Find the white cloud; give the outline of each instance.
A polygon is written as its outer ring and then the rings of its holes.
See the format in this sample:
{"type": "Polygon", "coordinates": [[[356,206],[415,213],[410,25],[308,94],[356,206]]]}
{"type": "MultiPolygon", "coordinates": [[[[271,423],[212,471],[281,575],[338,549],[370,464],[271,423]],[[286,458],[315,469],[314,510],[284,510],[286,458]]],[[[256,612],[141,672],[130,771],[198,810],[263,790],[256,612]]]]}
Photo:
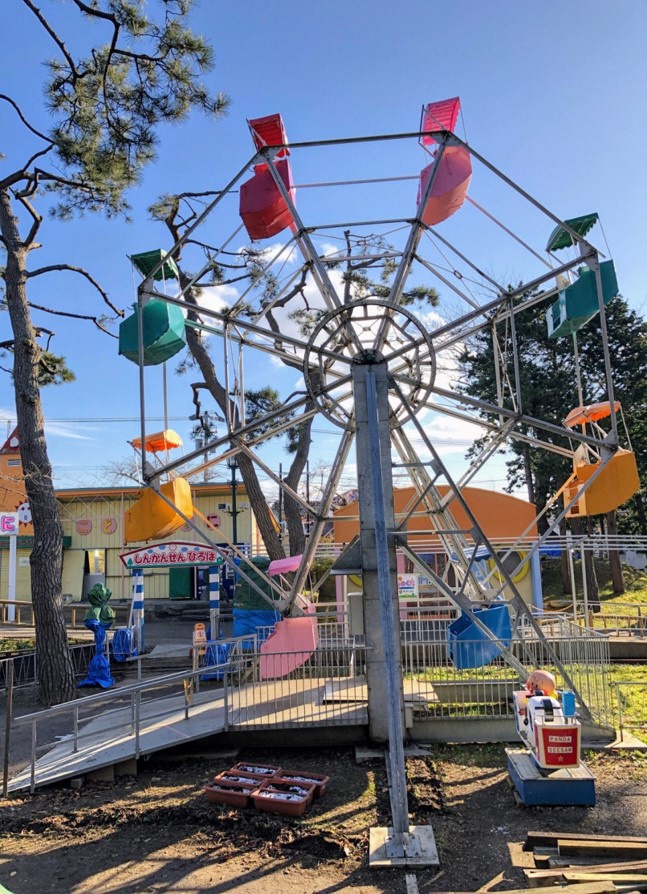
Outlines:
{"type": "Polygon", "coordinates": [[[79,429],[83,427],[75,423],[73,429],[71,424],[56,422],[51,422],[45,421],[45,431],[47,437],[57,437],[76,440],[95,441],[96,437],[84,434],[83,435],[79,429]]]}
{"type": "Polygon", "coordinates": [[[230,285],[214,285],[202,287],[197,300],[198,305],[212,311],[219,312],[228,307],[232,306],[239,297],[239,290],[230,285]]]}

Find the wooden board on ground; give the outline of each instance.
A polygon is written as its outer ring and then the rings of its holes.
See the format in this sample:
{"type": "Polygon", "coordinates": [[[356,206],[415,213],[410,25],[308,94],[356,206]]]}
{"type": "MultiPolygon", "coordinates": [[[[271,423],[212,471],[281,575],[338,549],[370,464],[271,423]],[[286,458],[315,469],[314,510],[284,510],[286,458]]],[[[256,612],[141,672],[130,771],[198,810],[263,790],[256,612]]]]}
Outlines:
{"type": "Polygon", "coordinates": [[[598,834],[597,833],[583,834],[563,832],[546,832],[533,830],[527,832],[523,850],[528,851],[533,850],[537,847],[557,848],[558,840],[597,841],[620,841],[639,842],[647,844],[647,837],[639,836],[629,836],[598,834]]]}
{"type": "Polygon", "coordinates": [[[598,871],[584,872],[566,869],[559,871],[549,872],[527,869],[523,871],[530,888],[547,887],[566,884],[570,886],[574,883],[579,883],[600,881],[611,882],[617,886],[637,888],[647,887],[647,874],[641,873],[596,872],[598,871]]]}
{"type": "Polygon", "coordinates": [[[592,841],[580,839],[558,839],[558,851],[560,855],[568,855],[572,854],[589,856],[600,855],[610,857],[642,857],[647,858],[647,843],[626,840],[609,841],[592,841]]]}

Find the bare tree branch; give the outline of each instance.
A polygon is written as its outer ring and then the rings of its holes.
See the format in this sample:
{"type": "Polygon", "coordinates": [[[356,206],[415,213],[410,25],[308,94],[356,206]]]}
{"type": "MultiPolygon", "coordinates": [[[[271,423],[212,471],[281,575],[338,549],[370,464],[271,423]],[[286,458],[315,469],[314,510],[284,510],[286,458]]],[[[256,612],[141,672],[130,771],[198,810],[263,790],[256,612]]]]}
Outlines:
{"type": "MultiPolygon", "coordinates": [[[[100,285],[85,269],[67,264],[56,264],[43,267],[27,272],[27,277],[32,278],[49,272],[60,271],[68,271],[77,273],[83,276],[92,284],[102,297],[106,305],[115,312],[116,316],[124,318],[124,311],[117,308],[110,300],[106,292],[100,285]]],[[[87,319],[94,319],[90,317],[87,319]]]]}
{"type": "Polygon", "coordinates": [[[34,134],[45,141],[53,145],[53,141],[48,137],[39,131],[29,123],[17,103],[9,96],[0,93],[0,99],[6,102],[12,106],[18,115],[22,123],[34,134]]]}
{"type": "Polygon", "coordinates": [[[38,19],[41,24],[60,49],[72,72],[74,79],[77,73],[74,61],[63,41],[54,30],[38,8],[29,0],[21,0],[32,12],[38,19]]]}
{"type": "Polygon", "coordinates": [[[28,305],[32,308],[54,315],[77,319],[87,320],[92,322],[103,332],[114,338],[118,337],[108,329],[104,325],[101,318],[90,315],[86,315],[58,310],[44,306],[39,305],[29,301],[28,305]]]}
{"type": "Polygon", "coordinates": [[[23,244],[28,249],[34,247],[34,241],[42,222],[42,217],[33,207],[24,195],[18,193],[16,196],[19,202],[26,208],[33,220],[32,226],[23,244]]]}

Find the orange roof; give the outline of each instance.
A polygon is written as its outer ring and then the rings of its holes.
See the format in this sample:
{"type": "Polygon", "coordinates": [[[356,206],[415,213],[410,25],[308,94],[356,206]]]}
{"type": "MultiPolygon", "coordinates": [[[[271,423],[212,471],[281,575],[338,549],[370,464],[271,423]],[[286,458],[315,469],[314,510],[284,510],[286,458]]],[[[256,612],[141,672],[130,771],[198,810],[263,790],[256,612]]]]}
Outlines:
{"type": "MultiPolygon", "coordinates": [[[[577,425],[584,425],[590,422],[605,418],[610,415],[611,410],[609,401],[605,401],[585,406],[580,406],[573,409],[568,415],[565,420],[564,425],[569,428],[573,428],[577,425]]],[[[621,408],[620,402],[614,401],[614,412],[618,412],[621,408]]]]}
{"type": "MultiPolygon", "coordinates": [[[[472,512],[488,538],[495,542],[510,540],[520,536],[525,530],[530,538],[537,536],[536,519],[536,509],[534,505],[520,498],[507,494],[475,487],[464,487],[461,492],[472,512]]],[[[358,502],[353,502],[333,512],[334,537],[336,542],[349,543],[359,531],[358,502]]],[[[430,516],[421,505],[407,524],[407,529],[416,532],[409,535],[409,543],[414,544],[418,541],[438,541],[438,536],[430,516]]],[[[414,498],[415,491],[414,487],[394,488],[393,495],[396,518],[404,514],[414,498]]],[[[471,528],[471,523],[460,503],[453,498],[448,507],[460,530],[471,528]]],[[[442,498],[449,490],[448,485],[439,485],[437,489],[442,498]]]]}

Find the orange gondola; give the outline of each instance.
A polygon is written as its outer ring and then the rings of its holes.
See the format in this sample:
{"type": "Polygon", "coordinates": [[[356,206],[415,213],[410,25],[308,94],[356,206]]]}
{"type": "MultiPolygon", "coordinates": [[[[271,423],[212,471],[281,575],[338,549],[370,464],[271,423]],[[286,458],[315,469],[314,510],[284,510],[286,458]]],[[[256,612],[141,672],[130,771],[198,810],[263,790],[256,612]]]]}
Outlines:
{"type": "MultiPolygon", "coordinates": [[[[602,459],[590,446],[583,444],[573,453],[573,473],[565,483],[563,490],[565,504],[578,497],[567,513],[567,517],[572,518],[604,514],[620,507],[640,489],[640,485],[635,454],[630,450],[619,448],[600,470],[602,459]],[[590,481],[597,472],[595,479],[590,481]]],[[[611,403],[607,401],[577,407],[568,414],[564,424],[569,428],[590,426],[592,433],[604,438],[607,434],[595,423],[611,415],[611,403]]],[[[621,413],[621,405],[617,400],[614,404],[614,412],[621,413]]]]}
{"type": "Polygon", "coordinates": [[[125,532],[124,539],[126,543],[133,543],[152,540],[158,540],[168,536],[183,527],[187,519],[192,519],[194,512],[191,490],[188,480],[182,478],[176,478],[161,485],[160,492],[174,505],[170,505],[152,488],[143,488],[136,503],[125,512],[125,532]]]}
{"type": "MultiPolygon", "coordinates": [[[[147,452],[157,453],[183,446],[182,438],[173,430],[167,429],[166,430],[145,436],[145,448],[147,452]]],[[[135,438],[130,443],[136,449],[141,449],[141,438],[135,438]]]]}

